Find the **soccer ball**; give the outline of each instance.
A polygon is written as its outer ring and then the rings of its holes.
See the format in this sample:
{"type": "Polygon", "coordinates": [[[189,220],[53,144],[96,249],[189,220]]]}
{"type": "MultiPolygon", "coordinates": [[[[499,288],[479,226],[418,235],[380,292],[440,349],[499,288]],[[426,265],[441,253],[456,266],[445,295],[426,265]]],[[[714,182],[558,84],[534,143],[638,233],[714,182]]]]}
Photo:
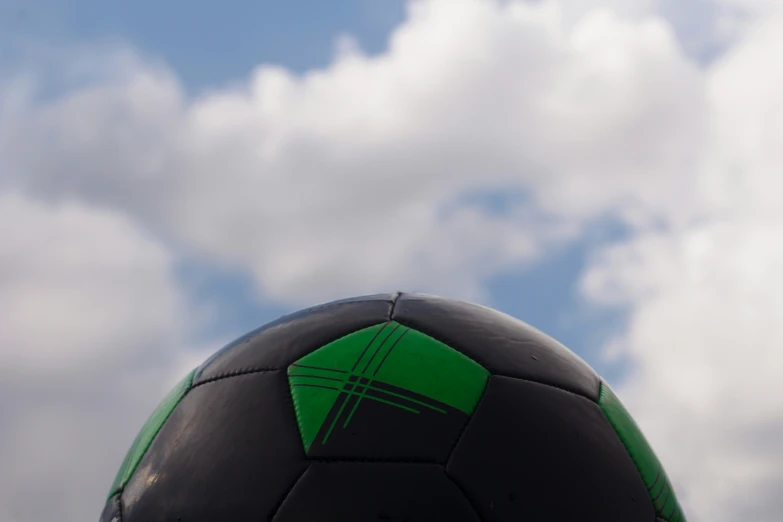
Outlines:
{"type": "Polygon", "coordinates": [[[559,343],[517,319],[485,307],[427,295],[401,293],[358,297],[321,305],[276,320],[228,344],[182,380],[146,422],[121,465],[100,518],[101,522],[221,522],[225,521],[326,522],[681,522],[686,521],[667,475],[646,440],[613,391],[585,362],[559,343]]]}

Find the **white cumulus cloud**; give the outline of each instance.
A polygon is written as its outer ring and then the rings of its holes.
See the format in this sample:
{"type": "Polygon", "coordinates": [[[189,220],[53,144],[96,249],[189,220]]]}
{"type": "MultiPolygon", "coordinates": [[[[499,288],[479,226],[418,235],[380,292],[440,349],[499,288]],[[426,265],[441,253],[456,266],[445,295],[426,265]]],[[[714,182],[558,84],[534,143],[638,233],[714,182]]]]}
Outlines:
{"type": "Polygon", "coordinates": [[[187,250],[255,275],[261,295],[294,304],[391,287],[410,287],[480,300],[484,278],[535,258],[549,245],[573,236],[582,224],[614,208],[625,208],[629,218],[642,224],[661,209],[679,210],[678,195],[691,190],[684,172],[699,149],[704,107],[701,71],[681,54],[674,35],[663,20],[651,16],[629,21],[602,7],[570,25],[557,2],[433,1],[410,3],[408,19],[391,35],[388,52],[370,57],[342,39],[336,59],[328,68],[297,76],[279,67],[259,66],[244,85],[216,89],[195,98],[186,97],[172,70],[127,54],[86,86],[42,103],[17,103],[0,125],[0,149],[12,182],[38,197],[52,200],[67,197],[126,211],[162,237],[171,238],[187,250]],[[530,197],[501,219],[479,207],[454,206],[461,196],[478,187],[525,192],[530,197]]]}
{"type": "Polygon", "coordinates": [[[171,255],[123,216],[107,211],[96,211],[71,202],[51,207],[30,201],[16,193],[4,192],[0,197],[0,401],[0,520],[6,522],[95,519],[116,470],[139,427],[185,365],[192,365],[199,355],[186,350],[185,329],[189,311],[173,280],[171,255]]]}
{"type": "Polygon", "coordinates": [[[633,367],[620,390],[684,493],[693,519],[726,522],[741,520],[778,521],[783,508],[778,492],[783,488],[783,349],[783,176],[783,66],[777,58],[783,46],[783,13],[769,19],[734,52],[729,54],[710,71],[707,88],[710,110],[710,144],[699,174],[700,192],[692,202],[700,219],[695,224],[640,235],[625,243],[614,245],[597,254],[582,283],[586,294],[601,302],[629,306],[630,318],[626,330],[612,347],[622,346],[633,367]]]}

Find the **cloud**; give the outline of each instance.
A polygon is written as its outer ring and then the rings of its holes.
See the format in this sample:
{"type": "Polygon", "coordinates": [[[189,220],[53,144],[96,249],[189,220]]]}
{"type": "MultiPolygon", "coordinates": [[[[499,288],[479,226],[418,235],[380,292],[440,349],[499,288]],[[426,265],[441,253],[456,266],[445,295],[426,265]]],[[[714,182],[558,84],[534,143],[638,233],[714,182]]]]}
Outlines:
{"type": "Polygon", "coordinates": [[[621,345],[635,370],[624,380],[621,392],[677,480],[694,520],[772,522],[780,518],[779,492],[783,486],[783,387],[779,376],[783,363],[783,278],[780,268],[783,264],[783,186],[780,175],[783,168],[783,69],[775,59],[783,45],[783,13],[769,19],[737,50],[711,69],[707,85],[711,119],[711,143],[701,169],[699,197],[692,202],[701,217],[696,224],[640,235],[625,243],[614,245],[597,254],[583,281],[584,293],[599,302],[630,307],[627,329],[612,346],[621,345]]]}
{"type": "Polygon", "coordinates": [[[537,258],[547,246],[573,237],[584,224],[617,207],[640,227],[664,209],[682,209],[675,195],[689,192],[684,172],[699,147],[704,119],[703,74],[679,52],[675,37],[664,21],[651,16],[628,21],[605,9],[595,10],[571,24],[556,2],[539,3],[435,0],[409,3],[407,20],[391,35],[388,52],[370,58],[342,37],[332,65],[297,77],[279,67],[259,66],[245,84],[217,89],[194,98],[186,97],[172,70],[124,51],[103,73],[90,69],[91,82],[41,103],[33,94],[0,124],[0,150],[12,183],[38,198],[54,201],[66,197],[126,212],[161,237],[190,253],[254,274],[261,296],[292,304],[387,288],[412,288],[481,300],[483,280],[537,258]],[[501,220],[481,207],[455,207],[455,202],[477,187],[520,191],[530,196],[501,220]]]}
{"type": "Polygon", "coordinates": [[[199,354],[186,351],[185,333],[189,307],[184,303],[172,277],[171,254],[121,215],[106,211],[96,211],[71,202],[51,207],[32,202],[16,193],[5,191],[0,201],[0,295],[0,410],[4,411],[0,434],[0,519],[9,522],[44,520],[82,520],[96,517],[117,468],[140,425],[186,363],[190,365],[199,354]]]}
{"type": "Polygon", "coordinates": [[[780,512],[773,506],[777,496],[757,496],[770,485],[783,486],[783,449],[780,445],[783,425],[783,408],[779,399],[783,392],[778,375],[783,362],[779,347],[783,339],[781,324],[783,280],[779,273],[783,250],[775,241],[783,234],[783,222],[772,223],[719,221],[678,234],[642,237],[603,253],[587,277],[592,297],[622,298],[632,309],[628,326],[619,340],[634,368],[618,389],[677,482],[693,520],[734,521],[744,519],[750,510],[758,510],[754,520],[764,522],[777,520],[780,512]]]}

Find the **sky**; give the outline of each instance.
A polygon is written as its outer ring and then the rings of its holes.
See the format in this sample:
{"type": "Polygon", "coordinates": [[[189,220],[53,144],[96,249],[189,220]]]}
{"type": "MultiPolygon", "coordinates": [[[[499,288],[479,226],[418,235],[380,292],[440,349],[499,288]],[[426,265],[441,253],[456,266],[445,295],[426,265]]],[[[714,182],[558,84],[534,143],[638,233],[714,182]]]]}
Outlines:
{"type": "Polygon", "coordinates": [[[0,0],[0,415],[0,522],[97,519],[114,474],[137,431],[164,393],[188,371],[230,340],[278,316],[316,303],[370,292],[419,291],[480,302],[518,317],[561,341],[592,365],[616,389],[664,462],[691,522],[777,522],[783,503],[783,350],[783,93],[783,13],[766,0],[473,0],[234,2],[105,3],[94,0],[0,0]]]}

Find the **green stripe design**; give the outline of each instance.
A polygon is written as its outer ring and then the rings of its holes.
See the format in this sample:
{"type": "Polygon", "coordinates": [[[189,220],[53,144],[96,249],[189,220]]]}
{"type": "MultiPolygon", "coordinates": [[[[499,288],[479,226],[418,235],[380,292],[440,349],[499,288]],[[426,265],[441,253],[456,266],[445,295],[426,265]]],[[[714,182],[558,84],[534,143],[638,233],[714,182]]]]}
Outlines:
{"type": "Polygon", "coordinates": [[[636,423],[614,392],[607,384],[602,382],[599,395],[599,405],[626,448],[640,475],[654,505],[657,517],[666,522],[686,522],[686,518],[679,504],[669,479],[662,465],[636,423]]]}
{"type": "Polygon", "coordinates": [[[164,398],[145,423],[132,444],[125,457],[113,482],[108,498],[110,498],[122,490],[128,482],[157,434],[176,406],[191,388],[196,369],[194,369],[173,388],[164,398]]]}
{"type": "Polygon", "coordinates": [[[287,369],[297,420],[305,450],[309,449],[341,394],[344,398],[320,442],[325,444],[334,429],[347,427],[361,403],[366,399],[392,405],[415,414],[426,409],[442,414],[447,412],[437,404],[449,406],[469,415],[473,412],[488,380],[489,372],[469,358],[435,339],[394,321],[390,321],[355,332],[322,347],[297,361],[287,369]],[[345,420],[338,423],[350,402],[352,404],[345,420]]]}

